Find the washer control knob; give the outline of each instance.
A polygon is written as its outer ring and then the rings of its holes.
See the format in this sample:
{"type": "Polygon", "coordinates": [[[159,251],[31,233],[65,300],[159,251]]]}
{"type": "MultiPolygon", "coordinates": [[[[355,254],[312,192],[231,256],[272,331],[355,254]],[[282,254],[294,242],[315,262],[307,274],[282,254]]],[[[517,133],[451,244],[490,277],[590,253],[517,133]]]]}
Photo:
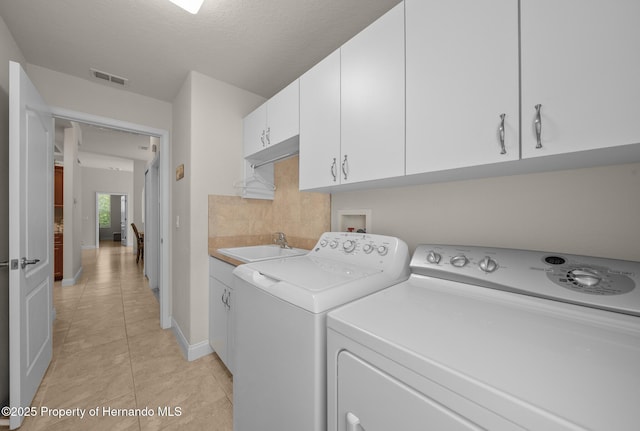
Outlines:
{"type": "Polygon", "coordinates": [[[338,248],[337,247],[338,245],[338,241],[334,240],[332,240],[329,244],[332,249],[338,248]]]}
{"type": "Polygon", "coordinates": [[[369,254],[374,250],[374,246],[370,244],[365,244],[363,247],[363,251],[367,254],[369,254]]]}
{"type": "Polygon", "coordinates": [[[322,247],[326,247],[328,243],[329,242],[325,239],[323,239],[322,241],[321,239],[320,246],[322,247]]]}
{"type": "Polygon", "coordinates": [[[346,240],[343,244],[343,248],[345,252],[349,253],[353,251],[354,250],[356,246],[356,242],[352,240],[346,240]]]}
{"type": "Polygon", "coordinates": [[[377,252],[382,256],[386,255],[388,251],[388,247],[386,245],[382,245],[377,248],[377,252]]]}
{"type": "Polygon", "coordinates": [[[490,257],[486,256],[479,262],[479,266],[482,271],[486,273],[491,273],[495,271],[497,269],[498,265],[496,261],[490,257]]]}
{"type": "Polygon", "coordinates": [[[569,272],[575,281],[584,286],[594,286],[598,284],[603,278],[594,270],[590,269],[575,269],[569,272]]]}
{"type": "Polygon", "coordinates": [[[440,254],[433,251],[430,251],[427,255],[427,261],[430,263],[434,264],[438,264],[440,261],[442,256],[440,254]]]}
{"type": "Polygon", "coordinates": [[[455,267],[460,268],[464,267],[468,262],[468,260],[465,255],[457,255],[453,257],[452,257],[450,261],[451,265],[455,267]]]}

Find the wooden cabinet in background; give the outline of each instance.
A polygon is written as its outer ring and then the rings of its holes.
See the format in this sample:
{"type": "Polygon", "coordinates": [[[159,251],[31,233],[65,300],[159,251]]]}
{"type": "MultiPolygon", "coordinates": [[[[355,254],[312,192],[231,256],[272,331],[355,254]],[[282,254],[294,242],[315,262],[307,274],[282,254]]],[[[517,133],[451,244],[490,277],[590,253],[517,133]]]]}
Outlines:
{"type": "Polygon", "coordinates": [[[54,279],[57,281],[63,278],[63,233],[55,233],[54,236],[54,279]]]}
{"type": "Polygon", "coordinates": [[[61,280],[63,277],[63,209],[64,195],[63,191],[64,187],[64,183],[63,178],[64,174],[64,170],[62,166],[55,166],[54,169],[54,280],[61,280]]]}
{"type": "Polygon", "coordinates": [[[60,166],[55,166],[54,175],[54,207],[63,207],[64,196],[63,189],[64,183],[63,179],[64,173],[64,168],[60,166]]]}

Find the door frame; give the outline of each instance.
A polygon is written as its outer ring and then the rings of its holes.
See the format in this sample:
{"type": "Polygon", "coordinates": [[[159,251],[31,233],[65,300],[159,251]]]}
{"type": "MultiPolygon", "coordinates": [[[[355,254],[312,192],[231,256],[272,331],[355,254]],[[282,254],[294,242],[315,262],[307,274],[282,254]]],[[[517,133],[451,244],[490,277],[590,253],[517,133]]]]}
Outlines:
{"type": "Polygon", "coordinates": [[[92,125],[157,137],[160,142],[160,158],[159,177],[161,217],[160,228],[160,262],[159,281],[160,323],[161,329],[167,329],[171,327],[170,305],[170,287],[169,283],[171,267],[170,250],[171,239],[170,232],[170,204],[169,195],[170,183],[169,150],[169,132],[165,130],[92,114],[51,106],[53,117],[73,121],[87,123],[92,125]]]}
{"type": "MultiPolygon", "coordinates": [[[[101,191],[97,191],[95,194],[96,218],[95,231],[96,231],[95,246],[96,249],[99,249],[99,241],[100,243],[99,234],[99,196],[102,195],[121,196],[125,196],[127,208],[127,214],[129,210],[129,194],[125,192],[117,192],[101,191]]],[[[128,239],[130,237],[127,235],[126,239],[127,243],[128,247],[129,243],[128,239]]],[[[120,228],[120,226],[117,227],[120,228]]]]}

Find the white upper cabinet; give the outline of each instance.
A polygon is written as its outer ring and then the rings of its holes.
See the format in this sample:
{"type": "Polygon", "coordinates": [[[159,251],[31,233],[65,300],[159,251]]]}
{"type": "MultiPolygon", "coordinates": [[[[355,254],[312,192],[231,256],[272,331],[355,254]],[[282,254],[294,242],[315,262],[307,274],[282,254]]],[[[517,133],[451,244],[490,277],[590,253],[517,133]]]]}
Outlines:
{"type": "Polygon", "coordinates": [[[300,79],[300,129],[299,186],[301,190],[327,187],[340,184],[340,54],[339,48],[307,72],[300,79]]]}
{"type": "Polygon", "coordinates": [[[480,2],[473,0],[439,1],[426,0],[406,0],[406,175],[502,162],[519,159],[518,12],[517,2],[509,0],[489,0],[480,2]]]}
{"type": "Polygon", "coordinates": [[[266,142],[267,116],[267,104],[266,102],[246,116],[243,121],[243,135],[244,155],[245,157],[264,149],[266,142]]]}
{"type": "Polygon", "coordinates": [[[521,0],[522,111],[522,156],[527,158],[631,144],[640,142],[640,9],[640,0],[597,1],[563,0],[521,0]],[[536,126],[538,104],[540,115],[539,120],[540,142],[538,142],[536,126]]]}
{"type": "MultiPolygon", "coordinates": [[[[258,152],[298,136],[299,132],[299,79],[290,84],[254,111],[245,117],[243,124],[244,156],[249,157],[258,152]]],[[[297,141],[295,147],[297,151],[297,141]]]]}
{"type": "Polygon", "coordinates": [[[269,145],[277,144],[285,141],[295,136],[299,135],[299,80],[296,80],[290,84],[270,99],[267,103],[267,140],[269,145]]]}
{"type": "Polygon", "coordinates": [[[405,100],[404,13],[404,3],[400,3],[341,47],[341,159],[339,163],[343,184],[404,175],[405,150],[405,100]]]}

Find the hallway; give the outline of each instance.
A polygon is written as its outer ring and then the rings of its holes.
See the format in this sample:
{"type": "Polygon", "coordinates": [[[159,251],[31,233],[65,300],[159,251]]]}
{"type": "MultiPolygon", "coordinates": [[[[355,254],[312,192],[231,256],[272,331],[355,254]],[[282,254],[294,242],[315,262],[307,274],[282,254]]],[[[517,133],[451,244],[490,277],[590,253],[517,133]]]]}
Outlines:
{"type": "Polygon", "coordinates": [[[142,273],[142,262],[137,265],[131,247],[123,247],[117,242],[102,241],[99,249],[83,251],[83,277],[76,286],[62,287],[59,282],[54,284],[54,303],[56,311],[53,339],[53,359],[33,403],[38,412],[38,416],[26,418],[20,430],[202,430],[232,430],[232,383],[230,375],[216,355],[212,354],[192,362],[186,362],[171,330],[161,330],[159,324],[159,306],[142,273]],[[86,410],[84,417],[57,417],[44,414],[47,409],[86,410]],[[168,411],[176,416],[159,415],[163,411],[168,411]],[[136,412],[115,409],[141,409],[136,412]],[[98,413],[90,418],[90,409],[98,413]]]}

